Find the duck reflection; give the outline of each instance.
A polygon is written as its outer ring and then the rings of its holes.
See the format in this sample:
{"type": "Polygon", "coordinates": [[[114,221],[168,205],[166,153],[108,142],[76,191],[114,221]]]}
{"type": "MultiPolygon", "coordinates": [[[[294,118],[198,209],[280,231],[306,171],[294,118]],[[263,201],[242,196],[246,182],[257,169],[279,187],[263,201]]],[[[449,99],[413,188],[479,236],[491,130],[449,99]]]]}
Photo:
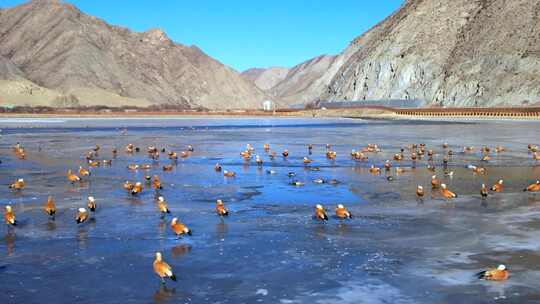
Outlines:
{"type": "Polygon", "coordinates": [[[86,248],[86,246],[88,235],[87,229],[83,228],[79,228],[77,231],[76,237],[78,244],[80,250],[81,248],[81,250],[86,248]]]}
{"type": "Polygon", "coordinates": [[[217,224],[216,225],[216,235],[218,239],[224,239],[227,232],[228,231],[227,226],[223,219],[224,218],[220,218],[220,222],[217,224]]]}
{"type": "Polygon", "coordinates": [[[191,245],[187,244],[181,244],[171,248],[172,257],[175,258],[177,258],[185,255],[191,251],[191,245]]]}
{"type": "Polygon", "coordinates": [[[47,231],[52,231],[56,230],[56,223],[52,217],[51,219],[49,219],[45,225],[47,231]]]}
{"type": "Polygon", "coordinates": [[[7,256],[11,256],[14,252],[14,248],[15,240],[16,237],[13,231],[9,229],[4,238],[5,242],[6,242],[7,256]]]}
{"type": "Polygon", "coordinates": [[[154,293],[154,299],[155,303],[162,303],[169,300],[169,299],[173,297],[176,292],[175,288],[168,288],[164,285],[160,285],[159,289],[154,293]]]}

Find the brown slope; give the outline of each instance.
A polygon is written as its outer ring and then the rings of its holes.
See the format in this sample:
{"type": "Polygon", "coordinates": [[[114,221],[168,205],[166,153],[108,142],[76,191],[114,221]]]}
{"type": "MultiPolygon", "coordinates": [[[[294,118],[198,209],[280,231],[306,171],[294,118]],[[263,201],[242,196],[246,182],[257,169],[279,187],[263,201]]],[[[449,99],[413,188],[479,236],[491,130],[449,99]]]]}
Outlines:
{"type": "Polygon", "coordinates": [[[540,79],[537,75],[540,68],[540,28],[539,24],[540,0],[486,0],[478,1],[458,0],[454,1],[438,0],[409,0],[394,14],[355,41],[359,49],[334,77],[328,91],[320,98],[334,100],[348,100],[402,98],[419,98],[430,104],[452,105],[456,106],[512,104],[517,105],[540,100],[540,79]]]}
{"type": "Polygon", "coordinates": [[[0,54],[8,58],[23,71],[28,79],[42,86],[68,92],[87,91],[94,89],[98,92],[106,92],[121,96],[146,100],[153,103],[165,103],[181,105],[187,108],[201,106],[209,108],[256,108],[265,97],[262,92],[232,69],[209,57],[196,47],[189,47],[172,42],[161,30],[153,29],[143,33],[136,33],[124,28],[109,25],[97,18],[86,15],[70,4],[52,0],[37,0],[5,10],[0,13],[0,54]]]}
{"type": "Polygon", "coordinates": [[[260,89],[264,91],[268,91],[276,85],[286,77],[290,69],[283,67],[271,67],[269,68],[255,68],[249,69],[243,72],[242,71],[242,75],[251,81],[260,89]]]}
{"type": "Polygon", "coordinates": [[[24,78],[24,73],[14,64],[8,59],[2,56],[0,56],[0,79],[3,80],[15,80],[19,79],[24,78]]]}
{"type": "Polygon", "coordinates": [[[241,73],[244,77],[253,82],[255,82],[260,75],[264,73],[267,70],[264,68],[251,68],[246,70],[241,73]]]}

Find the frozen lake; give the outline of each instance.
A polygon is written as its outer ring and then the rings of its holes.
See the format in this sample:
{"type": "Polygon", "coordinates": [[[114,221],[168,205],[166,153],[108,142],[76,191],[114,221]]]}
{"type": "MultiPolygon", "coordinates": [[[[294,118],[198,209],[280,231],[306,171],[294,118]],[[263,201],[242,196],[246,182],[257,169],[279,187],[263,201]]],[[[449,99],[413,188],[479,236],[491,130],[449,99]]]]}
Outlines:
{"type": "Polygon", "coordinates": [[[329,119],[322,120],[289,118],[75,119],[2,119],[0,150],[0,204],[11,203],[20,223],[17,227],[0,226],[0,303],[474,303],[540,303],[540,196],[522,192],[524,187],[540,178],[540,162],[534,163],[526,144],[539,144],[539,123],[487,122],[466,124],[434,122],[419,123],[329,119]],[[392,162],[407,170],[388,181],[385,173],[375,176],[367,171],[371,165],[381,166],[404,146],[421,142],[435,151],[436,173],[427,170],[427,160],[392,162]],[[173,214],[162,220],[154,203],[155,191],[146,187],[139,197],[131,197],[121,188],[125,180],[144,182],[144,175],[160,175],[164,188],[161,192],[173,214]],[[114,146],[119,152],[111,165],[91,169],[92,175],[82,184],[73,186],[66,180],[65,171],[86,165],[84,156],[96,143],[101,146],[98,159],[111,159],[114,146]],[[352,220],[340,221],[332,217],[325,224],[311,218],[316,203],[324,204],[330,216],[338,203],[344,204],[355,216],[352,220]],[[155,251],[160,251],[177,274],[178,281],[162,285],[151,269],[155,251]],[[179,152],[189,144],[195,146],[192,155],[173,163],[163,153],[157,163],[149,159],[145,148],[150,145],[179,152]],[[475,280],[475,272],[503,263],[510,269],[511,277],[505,283],[475,280]],[[507,152],[491,154],[492,160],[484,164],[488,174],[475,175],[465,166],[481,163],[479,149],[482,145],[506,147],[507,152]],[[449,202],[437,195],[431,197],[430,178],[434,173],[460,196],[449,202]],[[76,209],[85,205],[88,195],[96,197],[98,208],[90,221],[77,226],[74,220],[76,209]],[[173,216],[177,216],[193,230],[193,236],[176,239],[168,225],[173,216]],[[351,161],[350,150],[363,148],[369,143],[378,144],[382,152],[369,154],[366,162],[351,161]],[[481,183],[492,185],[502,177],[505,189],[483,201],[478,194],[481,183]],[[265,162],[261,166],[243,160],[239,155],[249,142],[265,162]],[[448,166],[454,177],[444,176],[441,162],[444,154],[442,142],[448,142],[454,153],[448,166]],[[41,209],[49,194],[54,197],[58,210],[55,221],[50,221],[41,209]],[[221,220],[214,212],[215,199],[222,199],[230,210],[230,216],[221,220]],[[10,148],[18,142],[26,148],[27,160],[17,160],[10,148]],[[216,162],[238,174],[235,178],[225,178],[212,167],[216,162]],[[20,192],[11,191],[7,186],[17,178],[24,178],[28,186],[20,192]],[[422,203],[415,198],[416,185],[423,185],[428,194],[422,203]],[[129,171],[126,167],[132,163],[153,165],[151,170],[129,171]],[[313,144],[312,165],[305,167],[301,159],[308,154],[307,144],[313,144]],[[337,151],[337,160],[327,160],[325,154],[327,142],[337,151]],[[126,154],[123,149],[129,142],[142,149],[140,153],[126,154]],[[294,179],[306,182],[302,187],[291,186],[288,172],[296,172],[294,179]],[[263,150],[264,142],[279,155],[272,161],[263,150]],[[313,183],[316,178],[340,180],[338,185],[313,183]],[[462,154],[463,145],[477,147],[474,152],[462,154]],[[175,164],[171,172],[163,172],[161,166],[175,164]],[[285,160],[280,153],[287,148],[291,155],[285,160]],[[266,174],[267,169],[274,169],[277,174],[266,174]]]}

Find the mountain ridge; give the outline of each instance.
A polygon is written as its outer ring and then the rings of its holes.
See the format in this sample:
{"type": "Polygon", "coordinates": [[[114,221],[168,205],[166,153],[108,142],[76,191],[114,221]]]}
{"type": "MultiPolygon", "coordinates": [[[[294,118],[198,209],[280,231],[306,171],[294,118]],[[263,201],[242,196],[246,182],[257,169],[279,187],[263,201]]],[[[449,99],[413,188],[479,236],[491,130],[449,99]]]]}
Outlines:
{"type": "MultiPolygon", "coordinates": [[[[14,7],[0,10],[0,55],[9,60],[23,72],[26,79],[40,86],[61,92],[66,92],[81,88],[111,93],[129,99],[139,99],[144,100],[143,104],[170,104],[185,108],[202,107],[211,109],[228,108],[257,108],[265,98],[265,94],[231,68],[210,57],[195,46],[186,46],[172,41],[162,30],[153,28],[141,33],[122,27],[110,25],[98,18],[87,15],[71,4],[54,0],[35,0],[14,7]]],[[[106,103],[106,101],[88,101],[88,103],[106,103]]]]}

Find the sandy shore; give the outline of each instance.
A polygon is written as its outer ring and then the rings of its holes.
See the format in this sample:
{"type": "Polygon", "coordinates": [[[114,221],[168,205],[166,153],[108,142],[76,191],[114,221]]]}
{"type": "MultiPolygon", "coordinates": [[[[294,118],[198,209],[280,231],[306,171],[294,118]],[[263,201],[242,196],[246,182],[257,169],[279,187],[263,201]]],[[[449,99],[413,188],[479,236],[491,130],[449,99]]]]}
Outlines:
{"type": "Polygon", "coordinates": [[[534,116],[528,117],[518,116],[514,117],[510,116],[493,116],[483,115],[473,116],[461,115],[436,116],[414,115],[408,115],[396,113],[394,109],[374,108],[350,108],[344,109],[290,110],[288,109],[271,112],[261,111],[217,111],[207,112],[153,111],[144,112],[140,111],[136,112],[102,112],[80,111],[63,111],[43,113],[0,113],[0,118],[83,118],[104,119],[108,118],[112,119],[117,118],[154,118],[158,119],[165,118],[198,118],[202,117],[227,118],[238,117],[236,118],[249,117],[299,117],[322,118],[349,118],[370,119],[393,120],[422,121],[528,121],[539,121],[540,117],[534,116]]]}

